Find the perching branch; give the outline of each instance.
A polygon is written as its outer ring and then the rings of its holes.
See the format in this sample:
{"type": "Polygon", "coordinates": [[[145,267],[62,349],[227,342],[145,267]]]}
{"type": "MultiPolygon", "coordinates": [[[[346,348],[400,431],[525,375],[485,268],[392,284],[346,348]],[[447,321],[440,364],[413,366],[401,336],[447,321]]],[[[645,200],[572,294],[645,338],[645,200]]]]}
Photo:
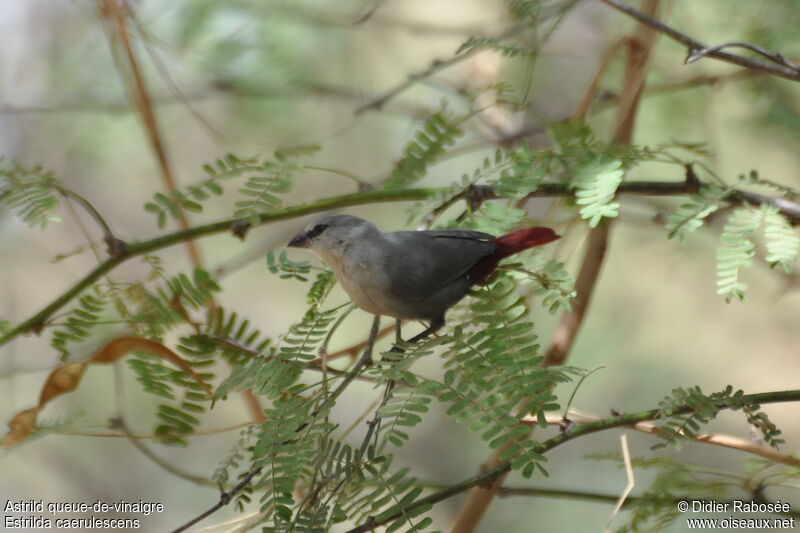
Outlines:
{"type": "Polygon", "coordinates": [[[668,36],[674,40],[687,46],[689,54],[685,63],[690,63],[706,56],[754,70],[761,71],[800,82],[800,66],[785,59],[780,53],[771,53],[755,45],[736,42],[709,47],[648,15],[639,11],[619,0],[600,0],[646,25],[668,36]],[[769,59],[768,61],[736,55],[722,51],[722,49],[731,46],[738,46],[747,48],[769,59]]]}
{"type": "MultiPolygon", "coordinates": [[[[191,240],[228,232],[238,236],[243,228],[251,228],[250,221],[238,218],[230,218],[178,231],[150,239],[129,244],[122,253],[103,262],[41,310],[0,336],[0,346],[25,333],[39,333],[47,321],[60,309],[103,276],[127,260],[191,240]]],[[[254,226],[258,226],[338,208],[379,203],[423,200],[442,192],[444,188],[414,188],[397,190],[365,190],[357,193],[326,198],[311,203],[278,209],[261,214],[254,226]]],[[[771,197],[733,188],[724,200],[732,204],[750,204],[756,206],[767,204],[775,205],[793,225],[800,225],[800,203],[780,197],[771,197]]],[[[621,184],[617,192],[624,195],[659,196],[683,195],[696,192],[696,187],[686,182],[636,181],[621,184]]],[[[541,185],[537,191],[531,193],[529,197],[547,197],[570,196],[573,190],[565,183],[549,183],[541,185]]],[[[491,186],[477,186],[486,199],[496,198],[491,186]]]]}
{"type": "MultiPolygon", "coordinates": [[[[434,504],[464,492],[475,487],[480,487],[490,483],[511,470],[511,461],[505,461],[499,465],[406,505],[395,505],[364,523],[347,531],[347,533],[364,533],[410,513],[420,507],[434,504]]],[[[637,423],[658,418],[659,408],[645,411],[615,416],[585,424],[577,425],[567,431],[545,441],[533,448],[532,452],[542,454],[574,439],[609,429],[633,425],[637,423]]],[[[745,395],[741,397],[744,402],[750,404],[763,404],[800,401],[800,389],[745,395]]],[[[689,406],[683,406],[674,414],[688,414],[695,411],[689,406]]],[[[717,405],[721,409],[727,409],[731,407],[721,402],[717,405]]]]}

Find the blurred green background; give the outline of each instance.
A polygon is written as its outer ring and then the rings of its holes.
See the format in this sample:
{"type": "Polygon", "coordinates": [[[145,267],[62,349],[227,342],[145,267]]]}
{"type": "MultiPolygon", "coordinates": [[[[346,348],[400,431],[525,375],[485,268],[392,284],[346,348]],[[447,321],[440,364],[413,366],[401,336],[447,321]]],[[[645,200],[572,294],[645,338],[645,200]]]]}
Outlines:
{"type": "MultiPolygon", "coordinates": [[[[447,185],[495,150],[493,139],[567,117],[577,106],[608,47],[634,27],[631,20],[596,1],[580,2],[556,28],[534,62],[485,51],[417,83],[379,110],[355,115],[355,110],[438,59],[448,59],[469,36],[496,36],[514,24],[507,2],[492,0],[405,0],[401,1],[141,0],[130,4],[136,18],[131,31],[175,176],[184,186],[202,178],[201,165],[231,152],[241,156],[267,154],[280,147],[320,144],[312,164],[344,170],[375,183],[387,175],[423,116],[443,105],[461,114],[470,108],[463,91],[478,93],[494,83],[510,83],[517,97],[528,91],[529,112],[495,108],[468,123],[453,155],[433,167],[420,186],[447,185]]],[[[744,275],[750,287],[748,302],[727,304],[715,292],[715,254],[720,226],[712,222],[683,246],[666,238],[662,216],[677,205],[677,200],[625,198],[593,306],[568,363],[588,369],[603,366],[578,391],[573,407],[594,415],[651,408],[674,387],[700,385],[707,393],[730,385],[751,392],[797,388],[800,380],[800,293],[796,276],[782,276],[760,261],[744,275]]],[[[42,165],[96,205],[123,240],[147,239],[160,232],[143,205],[163,189],[155,159],[116,62],[125,62],[119,47],[109,47],[110,30],[94,1],[15,0],[0,3],[0,154],[25,166],[42,165]]],[[[706,59],[684,66],[685,49],[661,37],[653,56],[651,69],[634,136],[636,143],[705,142],[713,154],[705,161],[728,182],[754,168],[774,181],[797,187],[800,164],[800,98],[797,83],[760,76],[726,78],[738,68],[706,59]],[[683,87],[684,80],[721,75],[720,82],[683,87]]],[[[143,531],[170,530],[216,501],[217,493],[167,473],[122,439],[50,434],[0,455],[0,501],[38,498],[46,501],[161,501],[166,512],[143,519],[143,531]]],[[[53,259],[86,245],[76,219],[68,213],[44,232],[30,229],[0,210],[0,318],[15,323],[33,314],[92,268],[97,261],[86,249],[54,264],[53,259]]],[[[279,335],[303,315],[305,286],[267,273],[263,257],[267,250],[280,249],[306,220],[293,220],[252,229],[244,243],[225,235],[197,241],[208,270],[222,273],[222,303],[247,316],[268,334],[279,335]]],[[[800,57],[800,11],[795,0],[680,0],[666,3],[669,23],[706,43],[747,39],[791,58],[800,57]]],[[[66,424],[71,431],[98,432],[121,405],[137,433],[149,433],[154,399],[142,393],[124,364],[119,369],[91,368],[79,390],[48,405],[41,419],[66,424]]],[[[485,444],[436,410],[397,455],[422,480],[445,484],[475,474],[489,453],[485,444]]],[[[517,497],[496,500],[479,531],[599,531],[610,515],[611,505],[566,500],[517,497]]],[[[507,485],[575,489],[620,494],[627,480],[615,463],[583,459],[586,454],[619,451],[619,432],[608,431],[567,444],[549,453],[551,478],[509,479],[507,485]]],[[[42,381],[58,359],[45,334],[21,338],[0,349],[0,421],[35,403],[42,381]]],[[[231,431],[192,438],[189,450],[151,445],[168,463],[208,478],[238,435],[231,431]]],[[[720,471],[744,472],[744,453],[717,447],[687,444],[658,452],[720,471]]],[[[301,175],[286,204],[356,191],[353,183],[337,175],[308,170],[301,175]]],[[[406,203],[348,209],[388,230],[408,227],[406,203]]],[[[335,414],[345,426],[381,392],[362,384],[349,390],[335,414]]],[[[211,429],[247,421],[245,403],[235,396],[211,411],[203,427],[211,429]]],[[[784,403],[765,409],[785,434],[789,453],[800,436],[797,405],[784,403]]],[[[346,346],[364,337],[370,317],[357,310],[335,339],[333,348],[346,346]]],[[[648,163],[635,169],[628,179],[682,180],[680,167],[648,163]]],[[[555,253],[575,270],[584,230],[574,228],[555,253]]],[[[566,211],[551,212],[552,201],[531,201],[530,214],[564,229],[566,211]]],[[[431,511],[437,528],[449,528],[464,498],[453,498],[431,511]]],[[[182,245],[161,252],[169,274],[191,268],[182,245]]],[[[742,416],[724,413],[712,429],[749,438],[742,416]]],[[[110,273],[114,281],[135,279],[149,270],[136,258],[110,273]]],[[[232,214],[225,200],[212,201],[192,222],[212,221],[232,214]]],[[[590,122],[600,138],[607,138],[614,112],[599,105],[590,122]]],[[[623,60],[614,61],[601,87],[611,93],[620,87],[623,60]]],[[[556,319],[537,307],[534,318],[544,344],[556,319]]],[[[632,454],[647,456],[654,437],[630,433],[632,454]]],[[[800,505],[798,493],[771,491],[766,496],[800,505]]],[[[227,508],[207,522],[216,524],[237,515],[227,508]]],[[[653,473],[640,471],[635,491],[644,489],[653,473]]],[[[441,371],[439,359],[423,361],[433,375],[441,371]]],[[[87,357],[100,345],[95,339],[82,348],[87,357]]],[[[347,301],[338,287],[330,304],[347,301]]],[[[310,259],[301,251],[291,251],[292,259],[310,259]]],[[[545,35],[527,35],[531,46],[545,35]]],[[[122,332],[109,325],[107,339],[122,332]]],[[[76,215],[94,233],[91,221],[76,215]]]]}

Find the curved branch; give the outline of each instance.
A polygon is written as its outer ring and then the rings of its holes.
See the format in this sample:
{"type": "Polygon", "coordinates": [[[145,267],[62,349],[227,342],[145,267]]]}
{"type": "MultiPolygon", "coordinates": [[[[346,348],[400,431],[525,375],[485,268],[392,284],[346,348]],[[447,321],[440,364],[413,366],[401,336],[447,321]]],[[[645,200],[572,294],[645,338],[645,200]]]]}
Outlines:
{"type": "MultiPolygon", "coordinates": [[[[346,533],[364,533],[407,514],[420,507],[432,505],[473,488],[488,484],[511,470],[511,461],[506,461],[493,468],[403,506],[394,506],[364,523],[347,531],[346,533]]],[[[560,445],[579,437],[609,429],[631,425],[658,418],[659,408],[640,412],[615,416],[609,418],[575,426],[568,431],[551,438],[534,447],[532,452],[542,454],[560,445]]],[[[800,389],[744,395],[742,398],[745,403],[761,404],[800,401],[800,389]]],[[[675,414],[687,414],[695,411],[690,406],[684,406],[675,414]]],[[[720,403],[720,409],[726,409],[730,407],[720,403]]]]}
{"type": "Polygon", "coordinates": [[[689,48],[689,56],[686,62],[691,62],[706,56],[754,70],[761,71],[800,82],[800,66],[788,61],[780,54],[774,54],[766,51],[757,46],[746,43],[726,43],[712,47],[708,47],[702,43],[666,25],[658,20],[639,11],[619,0],[599,0],[679,42],[689,48]],[[721,48],[734,45],[745,47],[769,58],[769,61],[746,57],[721,51],[721,48]]]}
{"type": "Polygon", "coordinates": [[[788,60],[779,53],[772,53],[761,47],[750,43],[749,42],[727,42],[716,45],[697,51],[686,59],[686,63],[692,63],[704,57],[713,52],[721,50],[725,48],[734,47],[741,47],[752,51],[767,58],[776,63],[795,70],[800,70],[800,66],[793,62],[788,60]]]}

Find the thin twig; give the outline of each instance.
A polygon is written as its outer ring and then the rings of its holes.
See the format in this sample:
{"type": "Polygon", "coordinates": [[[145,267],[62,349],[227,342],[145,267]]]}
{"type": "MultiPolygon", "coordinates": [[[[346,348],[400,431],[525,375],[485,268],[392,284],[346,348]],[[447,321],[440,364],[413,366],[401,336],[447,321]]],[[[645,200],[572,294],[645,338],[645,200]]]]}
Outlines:
{"type": "MultiPolygon", "coordinates": [[[[418,82],[431,76],[479,53],[483,50],[478,47],[474,47],[466,51],[444,60],[440,59],[436,59],[425,69],[419,72],[408,75],[405,81],[404,81],[365,104],[357,108],[354,113],[357,116],[365,112],[373,110],[381,110],[391,100],[418,82]]],[[[530,27],[526,24],[519,24],[502,33],[499,38],[502,39],[507,38],[523,31],[530,27]]]]}
{"type": "Polygon", "coordinates": [[[772,53],[759,46],[750,43],[749,42],[726,42],[703,49],[696,52],[686,59],[685,63],[692,63],[704,57],[713,52],[721,50],[725,48],[734,47],[740,47],[748,49],[768,58],[774,62],[788,67],[795,70],[800,70],[800,65],[788,60],[781,53],[772,53]]]}
{"type": "MultiPolygon", "coordinates": [[[[149,94],[134,51],[129,36],[122,10],[117,0],[104,0],[104,13],[110,17],[114,24],[125,54],[134,83],[137,108],[141,116],[160,169],[165,187],[169,192],[176,190],[177,186],[167,156],[149,94]]],[[[201,267],[202,263],[199,252],[193,241],[187,241],[185,245],[194,267],[201,267]]],[[[190,227],[185,211],[182,207],[178,206],[179,215],[178,220],[180,227],[185,230],[190,227]]]]}
{"type": "MultiPolygon", "coordinates": [[[[782,55],[766,52],[766,57],[770,57],[771,61],[764,61],[759,59],[746,57],[728,53],[712,47],[708,47],[702,43],[666,25],[649,15],[639,11],[619,0],[599,0],[634,18],[640,22],[668,36],[674,40],[687,46],[689,53],[687,62],[700,52],[701,57],[707,56],[748,68],[765,72],[796,81],[800,81],[800,67],[792,62],[788,62],[782,55]]],[[[748,44],[748,48],[755,51],[764,49],[748,44]]]]}
{"type": "Polygon", "coordinates": [[[262,467],[258,467],[250,470],[237,485],[228,491],[221,493],[219,501],[213,506],[201,514],[185,523],[172,531],[171,533],[179,533],[185,530],[209,516],[213,514],[229,503],[234,496],[243,490],[251,481],[254,477],[260,473],[262,467]]]}
{"type": "MultiPolygon", "coordinates": [[[[356,109],[355,114],[359,115],[369,110],[380,110],[391,100],[419,81],[425,80],[433,75],[483,51],[482,47],[474,47],[444,60],[439,59],[435,60],[424,70],[407,76],[406,80],[365,104],[356,109]]],[[[542,24],[554,18],[562,15],[575,4],[575,0],[570,0],[555,8],[552,12],[544,14],[538,17],[537,24],[542,24]]],[[[509,38],[531,28],[529,23],[515,25],[496,37],[501,40],[509,38]]]]}
{"type": "Polygon", "coordinates": [[[112,423],[112,425],[119,428],[123,434],[134,447],[154,463],[166,471],[180,478],[200,486],[214,487],[218,487],[217,483],[210,479],[192,474],[178,468],[172,463],[161,458],[141,442],[141,439],[135,437],[128,429],[122,418],[117,418],[112,423]]]}
{"type": "MultiPolygon", "coordinates": [[[[77,203],[93,218],[100,228],[103,234],[103,240],[108,247],[107,251],[109,256],[113,258],[121,255],[124,251],[127,244],[115,236],[110,227],[99,212],[86,198],[71,190],[59,185],[55,185],[54,189],[63,196],[73,200],[77,203]]],[[[90,247],[93,242],[89,239],[90,247]]]]}

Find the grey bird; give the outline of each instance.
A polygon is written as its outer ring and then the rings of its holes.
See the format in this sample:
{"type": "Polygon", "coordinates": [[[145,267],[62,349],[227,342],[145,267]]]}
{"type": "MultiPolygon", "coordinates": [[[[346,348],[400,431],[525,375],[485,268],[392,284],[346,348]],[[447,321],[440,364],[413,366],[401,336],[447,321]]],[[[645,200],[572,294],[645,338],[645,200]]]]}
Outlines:
{"type": "Polygon", "coordinates": [[[444,324],[446,311],[467,295],[473,285],[487,284],[501,259],[527,249],[556,240],[560,237],[550,228],[539,227],[517,230],[499,237],[476,231],[456,230],[404,231],[384,233],[368,221],[350,215],[329,215],[312,222],[287,245],[306,248],[318,255],[332,270],[336,278],[355,304],[362,309],[377,316],[390,316],[399,319],[417,319],[429,322],[429,328],[409,341],[413,342],[431,334],[444,324]]]}

